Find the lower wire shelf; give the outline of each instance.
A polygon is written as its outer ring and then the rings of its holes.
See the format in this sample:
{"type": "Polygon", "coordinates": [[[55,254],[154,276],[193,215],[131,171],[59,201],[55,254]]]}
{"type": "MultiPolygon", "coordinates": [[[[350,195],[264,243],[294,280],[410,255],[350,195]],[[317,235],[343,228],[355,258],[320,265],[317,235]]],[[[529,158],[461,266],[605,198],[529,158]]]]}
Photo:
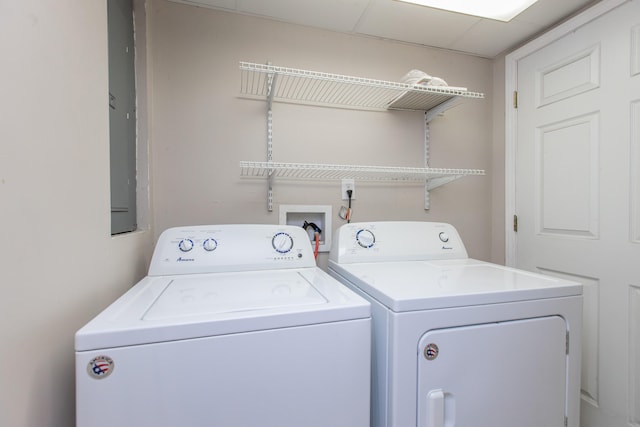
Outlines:
{"type": "Polygon", "coordinates": [[[421,168],[405,167],[367,166],[355,165],[317,164],[240,161],[241,177],[256,178],[267,178],[269,183],[267,196],[268,210],[273,211],[273,197],[272,186],[274,178],[304,180],[336,180],[346,178],[350,178],[368,181],[412,182],[423,182],[425,186],[425,209],[429,209],[429,191],[435,188],[465,176],[474,175],[485,175],[485,171],[477,169],[421,168]]]}
{"type": "Polygon", "coordinates": [[[349,178],[371,181],[395,181],[426,182],[429,190],[452,180],[471,175],[485,175],[485,171],[477,169],[422,168],[404,167],[371,166],[349,165],[289,163],[240,161],[241,177],[297,179],[326,180],[349,178]]]}

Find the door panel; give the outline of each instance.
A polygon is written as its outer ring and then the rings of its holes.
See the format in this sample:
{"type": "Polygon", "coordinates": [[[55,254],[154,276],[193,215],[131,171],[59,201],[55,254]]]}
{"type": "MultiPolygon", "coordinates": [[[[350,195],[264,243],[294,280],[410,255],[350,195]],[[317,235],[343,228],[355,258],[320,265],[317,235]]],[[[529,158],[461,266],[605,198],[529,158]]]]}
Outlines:
{"type": "Polygon", "coordinates": [[[638,293],[640,286],[640,122],[640,2],[630,0],[520,59],[517,65],[518,106],[517,110],[515,200],[518,228],[516,236],[516,267],[581,281],[585,287],[581,423],[583,427],[626,427],[640,424],[640,343],[640,319],[638,293]]]}
{"type": "Polygon", "coordinates": [[[599,44],[585,50],[566,57],[557,62],[537,71],[536,74],[536,83],[537,105],[539,107],[564,99],[572,97],[600,86],[600,49],[599,44]]]}
{"type": "Polygon", "coordinates": [[[631,240],[635,243],[640,243],[640,100],[635,100],[631,105],[631,192],[631,228],[631,240]]]}
{"type": "Polygon", "coordinates": [[[630,353],[631,369],[630,376],[630,412],[629,416],[630,422],[636,425],[640,425],[640,286],[630,286],[629,305],[631,316],[630,353]]]}
{"type": "Polygon", "coordinates": [[[598,155],[599,142],[598,127],[599,118],[596,112],[579,117],[572,117],[552,124],[541,126],[536,130],[534,176],[534,205],[538,210],[536,214],[537,232],[589,238],[595,238],[598,234],[598,155]],[[571,167],[571,173],[567,174],[567,167],[571,167]],[[570,163],[565,159],[571,159],[570,163]]]}
{"type": "Polygon", "coordinates": [[[631,72],[633,76],[640,74],[640,23],[632,28],[631,39],[631,45],[632,49],[631,54],[631,72]]]}

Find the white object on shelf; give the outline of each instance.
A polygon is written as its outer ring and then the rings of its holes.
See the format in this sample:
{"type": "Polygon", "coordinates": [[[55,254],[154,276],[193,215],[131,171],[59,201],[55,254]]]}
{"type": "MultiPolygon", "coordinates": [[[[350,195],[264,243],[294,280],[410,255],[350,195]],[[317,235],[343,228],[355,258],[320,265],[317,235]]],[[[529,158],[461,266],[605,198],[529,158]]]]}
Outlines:
{"type": "Polygon", "coordinates": [[[406,73],[401,80],[401,82],[412,85],[425,85],[429,83],[433,77],[425,72],[421,70],[413,69],[406,73]]]}
{"type": "Polygon", "coordinates": [[[485,175],[484,170],[468,169],[434,169],[428,167],[429,137],[429,122],[443,112],[457,104],[461,98],[483,99],[485,94],[468,91],[464,88],[401,83],[269,65],[240,62],[241,78],[241,94],[246,97],[266,100],[268,104],[267,121],[267,162],[241,161],[241,177],[266,177],[268,181],[268,210],[273,211],[273,178],[310,179],[333,179],[352,178],[379,181],[425,181],[425,209],[429,209],[429,190],[467,175],[485,175]],[[311,105],[319,105],[366,110],[402,110],[425,111],[425,168],[416,168],[372,166],[303,164],[272,162],[272,101],[290,102],[311,105]]]}

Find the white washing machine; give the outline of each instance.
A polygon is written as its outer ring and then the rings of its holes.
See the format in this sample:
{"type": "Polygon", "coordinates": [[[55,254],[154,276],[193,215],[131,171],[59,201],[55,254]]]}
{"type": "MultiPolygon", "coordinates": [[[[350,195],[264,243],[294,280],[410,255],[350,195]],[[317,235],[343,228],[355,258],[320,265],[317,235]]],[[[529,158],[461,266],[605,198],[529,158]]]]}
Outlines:
{"type": "Polygon", "coordinates": [[[316,267],[308,234],[300,227],[263,225],[220,225],[168,229],[160,236],[146,277],[79,331],[75,336],[76,367],[77,427],[252,427],[259,426],[282,427],[369,427],[371,304],[316,267]]]}
{"type": "Polygon", "coordinates": [[[372,427],[579,427],[582,285],[549,276],[522,271],[468,258],[463,242],[453,226],[442,223],[414,222],[350,223],[341,227],[334,237],[329,264],[329,273],[372,303],[373,333],[372,427]]]}

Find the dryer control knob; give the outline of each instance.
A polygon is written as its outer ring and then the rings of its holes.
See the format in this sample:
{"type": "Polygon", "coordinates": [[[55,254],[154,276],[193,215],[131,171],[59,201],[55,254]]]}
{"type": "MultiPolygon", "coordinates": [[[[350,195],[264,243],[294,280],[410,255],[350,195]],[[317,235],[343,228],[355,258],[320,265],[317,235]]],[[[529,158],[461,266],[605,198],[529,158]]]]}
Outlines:
{"type": "Polygon", "coordinates": [[[182,239],[179,243],[178,245],[179,249],[183,252],[188,252],[193,249],[194,244],[192,240],[190,239],[182,239]]]}
{"type": "Polygon", "coordinates": [[[447,233],[445,232],[440,232],[439,234],[439,238],[443,243],[447,243],[449,241],[449,237],[447,233]]]}
{"type": "Polygon", "coordinates": [[[205,240],[203,244],[203,248],[207,251],[211,252],[217,248],[217,242],[216,240],[212,238],[209,238],[205,240]]]}

